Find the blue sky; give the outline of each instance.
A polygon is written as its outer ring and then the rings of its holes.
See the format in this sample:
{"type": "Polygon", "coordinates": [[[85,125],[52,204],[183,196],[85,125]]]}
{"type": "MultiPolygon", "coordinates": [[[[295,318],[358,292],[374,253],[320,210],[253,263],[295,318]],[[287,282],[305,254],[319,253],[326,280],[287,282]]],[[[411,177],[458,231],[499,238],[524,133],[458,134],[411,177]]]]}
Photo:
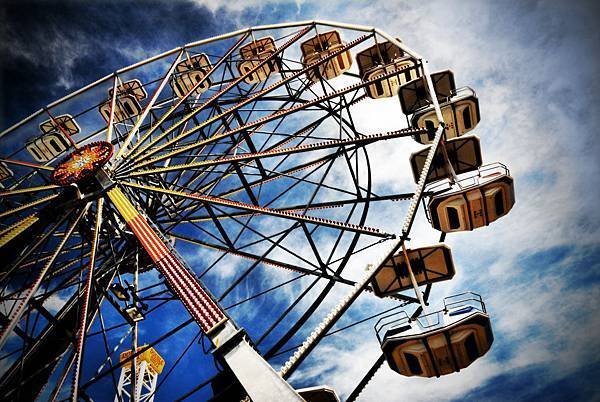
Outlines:
{"type": "MultiPolygon", "coordinates": [[[[600,194],[600,143],[595,136],[598,125],[600,32],[596,29],[600,6],[592,2],[542,1],[432,1],[427,3],[398,1],[309,1],[282,2],[197,0],[170,2],[10,2],[1,6],[0,25],[1,100],[0,130],[5,129],[42,106],[124,66],[186,43],[245,27],[285,21],[319,19],[375,26],[401,39],[428,59],[431,70],[453,69],[459,84],[470,84],[479,94],[482,120],[475,133],[481,138],[484,162],[501,161],[508,165],[515,179],[517,203],[509,215],[486,229],[448,236],[447,242],[452,248],[458,273],[453,281],[434,287],[432,304],[455,291],[471,289],[483,295],[493,321],[495,340],[491,352],[463,372],[438,379],[403,378],[384,366],[361,395],[364,401],[499,400],[599,400],[597,381],[600,373],[600,323],[597,306],[600,289],[600,216],[596,202],[600,194]]],[[[292,383],[305,385],[323,383],[333,386],[345,397],[376,358],[379,347],[369,324],[328,338],[292,378],[292,383]]],[[[394,188],[399,175],[410,176],[389,168],[392,159],[416,149],[391,149],[387,146],[375,146],[371,152],[381,156],[374,163],[374,178],[383,187],[394,188]]],[[[348,319],[361,317],[384,305],[367,294],[349,311],[348,319]]],[[[421,246],[438,240],[421,214],[412,237],[421,246]]],[[[395,231],[389,222],[399,219],[397,210],[383,209],[368,222],[395,231]]],[[[394,124],[381,109],[377,121],[369,114],[360,120],[374,129],[391,129],[394,124]]],[[[350,273],[359,278],[359,268],[350,273]]],[[[193,369],[193,358],[197,353],[186,364],[193,369]]],[[[196,332],[188,329],[187,339],[196,332]]],[[[357,266],[371,258],[368,254],[357,266]]]]}

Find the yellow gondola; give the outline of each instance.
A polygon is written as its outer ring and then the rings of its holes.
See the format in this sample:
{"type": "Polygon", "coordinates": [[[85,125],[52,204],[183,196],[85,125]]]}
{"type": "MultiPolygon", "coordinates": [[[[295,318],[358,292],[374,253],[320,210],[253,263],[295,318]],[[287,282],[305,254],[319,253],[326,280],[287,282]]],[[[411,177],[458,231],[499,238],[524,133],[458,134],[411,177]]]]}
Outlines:
{"type": "MultiPolygon", "coordinates": [[[[432,100],[429,93],[428,86],[424,77],[419,77],[403,85],[399,88],[398,95],[403,113],[407,115],[411,115],[432,105],[432,100]]],[[[449,70],[445,70],[431,74],[430,76],[436,95],[438,102],[442,102],[456,90],[453,71],[449,70]]]]}
{"type": "Polygon", "coordinates": [[[71,136],[78,134],[81,131],[79,126],[70,114],[61,114],[63,115],[56,116],[43,122],[38,125],[43,134],[47,134],[53,132],[65,132],[71,136]]]}
{"type": "MultiPolygon", "coordinates": [[[[509,174],[508,168],[500,163],[490,164],[479,169],[477,175],[462,178],[455,184],[460,188],[454,191],[442,193],[431,197],[428,204],[428,209],[432,225],[436,229],[446,232],[468,231],[487,225],[508,213],[512,208],[515,202],[513,178],[509,174]]],[[[435,186],[429,189],[435,192],[440,189],[435,186]]]]}
{"type": "MultiPolygon", "coordinates": [[[[407,250],[407,253],[413,274],[418,285],[422,285],[442,281],[449,280],[454,276],[455,271],[450,248],[442,243],[438,245],[407,250]]],[[[401,252],[385,262],[371,283],[375,294],[380,297],[391,295],[413,287],[409,274],[407,265],[403,254],[401,252]]]]}
{"type": "MultiPolygon", "coordinates": [[[[463,87],[454,91],[440,103],[440,107],[445,124],[445,134],[447,139],[458,137],[467,133],[474,129],[480,121],[480,115],[478,99],[474,90],[469,87],[463,87]]],[[[414,113],[411,119],[411,125],[416,128],[438,127],[439,122],[434,111],[433,104],[414,113]]],[[[416,141],[424,144],[431,143],[432,139],[429,134],[421,134],[414,137],[416,141]]]]}
{"type": "Polygon", "coordinates": [[[263,37],[241,47],[240,52],[242,59],[237,65],[240,75],[246,75],[244,81],[249,84],[254,84],[266,80],[272,72],[280,72],[279,59],[274,57],[269,61],[265,63],[253,73],[248,74],[251,70],[270,57],[276,52],[277,48],[273,37],[263,37]]]}
{"type": "MultiPolygon", "coordinates": [[[[180,98],[184,96],[199,82],[201,82],[211,68],[211,64],[206,54],[202,53],[191,57],[177,64],[175,78],[170,83],[172,89],[176,96],[180,98]]],[[[207,91],[211,85],[211,81],[207,77],[190,95],[199,95],[207,91]]]]}
{"type": "Polygon", "coordinates": [[[377,322],[375,328],[382,350],[391,369],[406,376],[437,377],[459,371],[468,366],[487,352],[493,343],[493,335],[489,316],[480,295],[470,292],[466,292],[444,299],[444,309],[424,315],[412,321],[404,311],[384,317],[377,322]]]}
{"type": "MultiPolygon", "coordinates": [[[[139,102],[147,97],[147,94],[140,81],[136,79],[133,79],[122,84],[117,87],[117,101],[115,102],[114,119],[114,123],[119,123],[139,115],[142,111],[142,108],[139,102]]],[[[113,89],[110,89],[108,100],[99,107],[99,112],[107,123],[110,121],[111,107],[113,93],[113,89]]]]}
{"type": "MultiPolygon", "coordinates": [[[[430,171],[426,179],[426,183],[429,183],[444,179],[452,175],[444,154],[444,145],[452,169],[456,175],[465,173],[476,170],[482,165],[482,158],[479,138],[475,136],[464,136],[466,137],[454,138],[446,141],[438,147],[432,161],[430,171]]],[[[427,156],[431,147],[429,146],[421,150],[412,154],[410,158],[410,162],[415,182],[418,182],[422,170],[427,156]]]]}
{"type": "Polygon", "coordinates": [[[400,86],[419,77],[418,64],[415,59],[405,56],[403,51],[397,46],[390,42],[378,43],[358,53],[356,57],[360,76],[363,81],[370,81],[381,75],[397,71],[397,74],[387,78],[378,80],[370,85],[366,88],[367,94],[372,98],[380,98],[393,96],[397,93],[400,86]]]}
{"type": "MultiPolygon", "coordinates": [[[[306,67],[320,59],[328,56],[342,49],[346,45],[342,41],[338,31],[332,30],[315,36],[301,44],[302,58],[303,67],[306,67]]],[[[312,69],[307,72],[308,79],[314,82],[318,82],[320,78],[331,79],[336,77],[349,70],[352,64],[352,57],[350,51],[346,50],[334,57],[312,69]]]]}

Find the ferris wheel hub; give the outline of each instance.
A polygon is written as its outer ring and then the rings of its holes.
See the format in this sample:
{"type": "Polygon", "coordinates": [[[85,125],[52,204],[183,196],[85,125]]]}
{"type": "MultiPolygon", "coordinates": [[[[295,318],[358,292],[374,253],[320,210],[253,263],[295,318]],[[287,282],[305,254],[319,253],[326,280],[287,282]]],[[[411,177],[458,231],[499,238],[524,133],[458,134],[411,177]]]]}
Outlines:
{"type": "Polygon", "coordinates": [[[61,161],[52,173],[51,179],[54,184],[64,186],[79,183],[94,176],[108,161],[111,157],[113,153],[113,145],[108,142],[100,141],[88,144],[77,149],[61,161]]]}

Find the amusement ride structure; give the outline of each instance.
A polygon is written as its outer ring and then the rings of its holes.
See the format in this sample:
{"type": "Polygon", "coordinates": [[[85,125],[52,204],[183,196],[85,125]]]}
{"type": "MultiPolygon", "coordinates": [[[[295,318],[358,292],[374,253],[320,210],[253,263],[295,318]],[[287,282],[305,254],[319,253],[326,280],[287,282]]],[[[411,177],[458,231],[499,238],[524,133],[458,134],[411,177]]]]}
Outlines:
{"type": "Polygon", "coordinates": [[[79,400],[152,401],[169,379],[181,379],[182,388],[170,386],[169,400],[340,401],[334,389],[321,383],[299,389],[286,381],[326,337],[357,324],[336,325],[358,297],[385,298],[395,304],[392,309],[374,312],[375,332],[383,351],[346,400],[355,400],[384,362],[401,375],[432,377],[458,372],[486,353],[493,342],[492,327],[482,298],[471,291],[447,297],[438,312],[427,308],[432,284],[452,279],[456,270],[450,248],[442,243],[449,232],[468,231],[488,225],[509,212],[514,203],[513,180],[504,164],[483,165],[479,138],[470,134],[480,120],[478,97],[470,87],[456,87],[453,71],[430,72],[424,59],[398,39],[375,28],[319,21],[310,21],[249,28],[188,44],[119,70],[47,106],[0,134],[0,363],[0,400],[79,400]],[[415,183],[411,192],[383,194],[373,189],[370,148],[381,142],[415,141],[424,145],[408,160],[415,183]],[[393,100],[406,123],[389,132],[368,131],[358,123],[357,106],[393,100]],[[367,224],[369,212],[378,202],[406,201],[405,216],[393,234],[367,224]],[[441,232],[439,244],[410,249],[410,231],[421,203],[432,228],[441,232]],[[357,282],[346,274],[358,255],[375,247],[382,251],[380,260],[371,262],[357,282]],[[331,310],[325,299],[345,294],[331,310]]]}

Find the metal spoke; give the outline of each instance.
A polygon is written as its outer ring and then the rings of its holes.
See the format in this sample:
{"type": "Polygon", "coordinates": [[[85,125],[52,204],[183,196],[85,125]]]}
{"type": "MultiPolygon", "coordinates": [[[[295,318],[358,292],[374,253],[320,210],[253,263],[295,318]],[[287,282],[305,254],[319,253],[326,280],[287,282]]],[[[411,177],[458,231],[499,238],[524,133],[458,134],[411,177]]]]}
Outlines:
{"type": "Polygon", "coordinates": [[[35,293],[43,280],[45,275],[52,265],[72,233],[75,228],[87,210],[88,205],[81,210],[81,211],[75,218],[68,228],[66,233],[62,240],[57,247],[55,252],[52,257],[39,272],[34,282],[30,284],[25,294],[20,299],[15,309],[9,318],[9,322],[7,325],[3,326],[0,332],[0,349],[4,345],[13,329],[17,326],[24,311],[30,299],[35,293]]]}
{"type": "Polygon", "coordinates": [[[86,282],[84,286],[83,299],[80,315],[80,322],[75,349],[74,372],[72,384],[71,398],[72,402],[77,402],[78,396],[79,382],[85,335],[87,327],[87,320],[90,294],[90,290],[93,282],[94,268],[96,261],[96,253],[100,229],[102,221],[102,211],[104,198],[97,201],[96,208],[96,217],[92,237],[92,241],[90,246],[91,252],[89,259],[88,269],[86,282]]]}

